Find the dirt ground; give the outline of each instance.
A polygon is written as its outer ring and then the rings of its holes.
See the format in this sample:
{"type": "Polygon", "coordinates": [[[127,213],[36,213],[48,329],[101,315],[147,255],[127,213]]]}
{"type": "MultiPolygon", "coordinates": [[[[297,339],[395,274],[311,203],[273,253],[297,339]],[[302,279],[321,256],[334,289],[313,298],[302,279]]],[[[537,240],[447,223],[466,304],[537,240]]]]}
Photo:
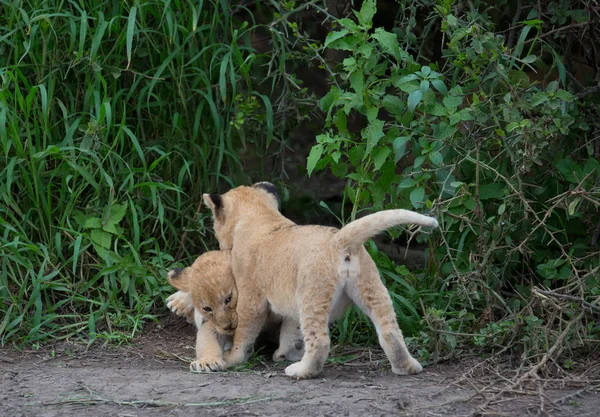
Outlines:
{"type": "Polygon", "coordinates": [[[296,381],[286,377],[283,371],[285,365],[272,363],[267,354],[254,360],[249,367],[223,373],[199,374],[188,371],[187,358],[192,357],[194,332],[191,326],[168,317],[159,325],[147,326],[147,331],[130,345],[118,347],[96,343],[87,350],[85,345],[65,342],[35,351],[20,352],[9,349],[0,349],[0,416],[190,416],[356,416],[450,416],[473,415],[519,416],[528,415],[578,416],[599,416],[600,398],[599,386],[588,383],[547,381],[543,390],[520,388],[497,395],[494,386],[507,377],[491,372],[481,365],[482,359],[469,359],[430,366],[420,375],[400,377],[392,374],[383,354],[375,349],[336,348],[322,375],[316,379],[296,381]],[[473,368],[481,368],[482,372],[464,373],[473,368]]]}

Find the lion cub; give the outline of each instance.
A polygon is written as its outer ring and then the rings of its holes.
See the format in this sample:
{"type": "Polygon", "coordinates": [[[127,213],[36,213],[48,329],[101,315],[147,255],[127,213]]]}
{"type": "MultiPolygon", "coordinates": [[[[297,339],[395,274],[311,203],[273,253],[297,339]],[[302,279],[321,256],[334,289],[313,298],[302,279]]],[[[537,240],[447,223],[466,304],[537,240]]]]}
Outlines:
{"type": "Polygon", "coordinates": [[[168,274],[168,280],[171,285],[179,290],[167,298],[167,306],[177,315],[186,317],[190,322],[195,322],[197,330],[196,343],[196,359],[190,363],[190,370],[199,372],[222,371],[226,370],[227,365],[223,358],[223,353],[231,347],[233,334],[238,324],[236,309],[238,296],[238,292],[231,268],[231,253],[227,251],[209,251],[198,257],[190,267],[173,269],[168,274]]]}
{"type": "Polygon", "coordinates": [[[435,219],[407,210],[388,210],[372,214],[352,222],[341,229],[319,226],[299,226],[278,212],[278,196],[273,184],[262,182],[251,187],[239,186],[222,195],[204,194],[203,199],[212,210],[215,234],[222,249],[230,249],[233,274],[242,297],[238,301],[238,327],[233,337],[233,345],[230,351],[225,353],[224,358],[229,366],[244,363],[247,359],[247,348],[253,345],[270,311],[282,316],[290,327],[300,324],[304,340],[304,354],[301,360],[288,366],[285,371],[288,376],[299,378],[311,378],[321,372],[330,349],[328,323],[341,317],[352,301],[359,306],[373,322],[377,330],[379,341],[391,363],[393,372],[400,375],[418,373],[423,367],[409,353],[398,325],[390,296],[382,282],[375,264],[363,246],[364,242],[381,231],[397,225],[409,223],[433,227],[439,226],[435,219]]]}
{"type": "MultiPolygon", "coordinates": [[[[239,295],[231,267],[231,251],[210,251],[198,257],[191,267],[171,270],[168,274],[168,280],[171,285],[179,290],[167,298],[167,307],[178,316],[184,316],[190,323],[194,322],[197,328],[196,351],[196,358],[190,365],[191,371],[206,372],[215,372],[227,370],[227,365],[223,358],[223,353],[231,348],[234,333],[237,326],[237,316],[236,307],[239,295]]],[[[292,360],[301,360],[304,350],[301,336],[295,322],[283,319],[270,311],[264,329],[269,333],[279,331],[279,347],[272,356],[274,361],[292,360]]],[[[253,346],[249,345],[247,354],[251,353],[253,346]]]]}

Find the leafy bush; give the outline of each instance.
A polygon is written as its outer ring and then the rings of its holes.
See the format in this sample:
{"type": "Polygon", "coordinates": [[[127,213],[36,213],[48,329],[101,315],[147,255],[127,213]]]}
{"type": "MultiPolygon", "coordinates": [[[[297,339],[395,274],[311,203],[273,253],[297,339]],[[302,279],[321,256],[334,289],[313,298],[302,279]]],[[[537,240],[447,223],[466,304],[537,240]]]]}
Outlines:
{"type": "MultiPolygon", "coordinates": [[[[375,1],[366,0],[354,18],[339,19],[337,30],[329,34],[323,46],[347,53],[339,68],[340,86],[333,85],[319,103],[326,114],[326,124],[307,160],[308,173],[327,168],[337,176],[348,179],[345,195],[353,203],[352,220],[363,206],[373,210],[401,207],[432,211],[440,220],[442,234],[432,235],[428,270],[421,281],[407,274],[403,279],[412,308],[398,304],[399,311],[417,311],[420,297],[427,307],[425,314],[431,334],[421,333],[421,337],[433,342],[440,357],[454,349],[457,341],[451,332],[459,332],[476,345],[509,347],[516,346],[537,352],[560,340],[562,331],[568,331],[568,347],[586,346],[598,339],[598,332],[586,327],[582,317],[597,317],[598,308],[600,256],[591,231],[600,228],[600,165],[593,141],[597,122],[591,127],[588,114],[598,110],[566,89],[567,73],[558,52],[542,39],[543,22],[534,7],[516,29],[519,34],[514,47],[507,47],[505,37],[494,32],[493,21],[481,10],[462,11],[454,2],[417,2],[402,9],[397,21],[406,23],[394,32],[373,26],[375,1]],[[429,27],[438,25],[442,33],[442,57],[424,64],[417,45],[428,40],[415,38],[411,30],[425,13],[429,27]],[[557,79],[543,84],[532,80],[531,72],[557,70],[557,79]],[[349,128],[350,120],[363,124],[361,132],[349,128]],[[575,328],[565,326],[571,320],[578,320],[575,328]]],[[[386,267],[378,256],[379,266],[386,267]]]]}

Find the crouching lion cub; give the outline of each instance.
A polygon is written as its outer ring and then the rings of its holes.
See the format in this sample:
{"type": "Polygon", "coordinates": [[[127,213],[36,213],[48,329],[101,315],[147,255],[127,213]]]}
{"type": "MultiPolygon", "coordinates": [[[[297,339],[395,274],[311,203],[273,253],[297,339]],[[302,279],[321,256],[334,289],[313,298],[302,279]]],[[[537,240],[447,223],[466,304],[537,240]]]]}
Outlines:
{"type": "MultiPolygon", "coordinates": [[[[196,348],[196,359],[189,364],[192,371],[203,372],[215,372],[227,370],[227,365],[223,358],[223,353],[231,348],[233,335],[237,326],[237,314],[236,309],[239,295],[231,267],[231,251],[210,251],[198,257],[192,266],[185,268],[179,268],[169,271],[168,280],[171,285],[179,290],[167,298],[167,307],[178,316],[183,316],[191,323],[195,323],[197,329],[196,348]]],[[[289,360],[294,361],[301,359],[304,351],[301,334],[293,321],[285,320],[270,312],[264,329],[270,332],[279,330],[280,345],[273,355],[275,361],[289,360]]],[[[247,354],[251,353],[253,346],[249,345],[247,354]]]]}
{"type": "Polygon", "coordinates": [[[205,193],[202,198],[212,210],[215,234],[222,249],[231,250],[232,269],[239,292],[244,295],[238,299],[238,327],[234,333],[232,349],[224,354],[224,359],[229,366],[244,363],[248,358],[248,348],[252,346],[267,318],[269,310],[285,318],[284,324],[293,327],[300,324],[304,342],[304,354],[301,360],[288,366],[285,371],[288,376],[299,378],[311,378],[321,372],[330,349],[328,323],[342,316],[352,301],[360,307],[374,323],[380,343],[391,363],[393,372],[400,375],[419,373],[422,369],[420,363],[409,354],[397,322],[391,299],[380,278],[375,264],[363,246],[366,240],[390,227],[408,223],[433,227],[439,226],[435,219],[407,210],[389,210],[372,214],[352,222],[341,229],[313,225],[299,226],[278,212],[278,198],[275,186],[263,181],[251,187],[239,186],[222,195],[205,193]]]}
{"type": "Polygon", "coordinates": [[[233,334],[238,324],[236,309],[238,294],[231,268],[231,253],[227,251],[211,251],[200,255],[190,267],[173,269],[168,274],[168,280],[171,285],[179,290],[167,298],[167,306],[177,315],[186,317],[189,322],[195,322],[197,330],[196,343],[196,359],[190,363],[190,370],[199,372],[222,371],[226,370],[227,365],[223,358],[223,353],[231,347],[233,334]]]}

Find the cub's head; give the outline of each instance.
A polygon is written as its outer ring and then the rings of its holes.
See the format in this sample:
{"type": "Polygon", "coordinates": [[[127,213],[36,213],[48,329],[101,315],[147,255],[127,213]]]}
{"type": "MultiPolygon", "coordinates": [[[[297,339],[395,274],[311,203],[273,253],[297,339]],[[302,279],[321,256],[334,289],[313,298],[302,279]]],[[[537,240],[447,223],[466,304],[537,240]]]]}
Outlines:
{"type": "Polygon", "coordinates": [[[233,334],[238,324],[236,309],[238,298],[238,292],[231,268],[231,255],[229,251],[209,251],[198,257],[191,267],[169,270],[168,280],[171,285],[179,290],[190,293],[195,309],[208,321],[212,322],[219,332],[225,334],[233,334]]]}
{"type": "Polygon", "coordinates": [[[224,194],[204,194],[203,199],[205,203],[212,211],[214,222],[214,231],[222,250],[227,249],[231,249],[233,244],[233,231],[235,226],[243,216],[256,216],[260,214],[280,216],[278,209],[279,201],[277,191],[275,186],[268,182],[259,182],[250,187],[246,186],[237,187],[224,194]]]}

